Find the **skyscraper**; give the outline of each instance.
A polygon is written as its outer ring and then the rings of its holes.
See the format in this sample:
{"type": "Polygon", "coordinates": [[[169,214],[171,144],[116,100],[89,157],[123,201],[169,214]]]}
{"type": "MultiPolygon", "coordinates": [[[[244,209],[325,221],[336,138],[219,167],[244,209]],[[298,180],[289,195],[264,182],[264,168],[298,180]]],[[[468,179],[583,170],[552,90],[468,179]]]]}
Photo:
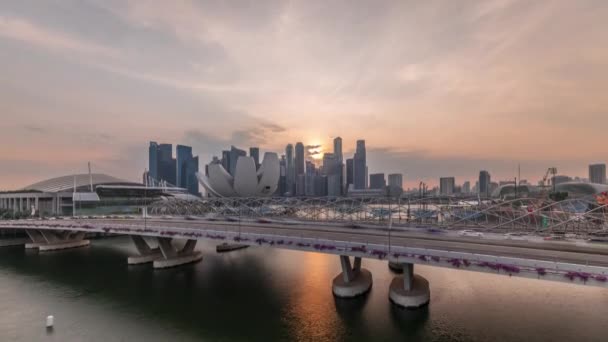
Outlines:
{"type": "Polygon", "coordinates": [[[230,151],[228,150],[223,150],[222,152],[222,156],[221,163],[223,168],[228,172],[230,172],[230,151]]]}
{"type": "Polygon", "coordinates": [[[327,176],[327,194],[330,196],[340,196],[342,192],[341,175],[341,171],[340,164],[337,157],[334,153],[325,153],[323,156],[323,162],[322,171],[323,175],[327,176]]]}
{"type": "Polygon", "coordinates": [[[235,174],[237,161],[240,156],[246,156],[246,152],[243,150],[239,149],[232,145],[230,150],[229,157],[229,172],[233,177],[235,174]]]}
{"type": "MultiPolygon", "coordinates": [[[[333,141],[333,152],[336,158],[338,171],[337,172],[339,176],[339,180],[338,181],[340,185],[340,194],[341,196],[345,185],[345,174],[343,157],[342,148],[342,137],[336,137],[333,141]]],[[[329,190],[329,184],[328,187],[329,190]]]]}
{"type": "Polygon", "coordinates": [[[152,178],[156,180],[158,179],[158,146],[157,142],[151,141],[149,147],[149,160],[148,175],[152,178]]]}
{"type": "Polygon", "coordinates": [[[280,171],[279,184],[277,191],[279,196],[284,196],[287,191],[287,185],[286,176],[287,172],[286,161],[285,155],[281,155],[281,158],[279,163],[280,167],[280,171]]]}
{"type": "Polygon", "coordinates": [[[366,152],[365,144],[365,140],[357,140],[356,147],[356,151],[354,157],[354,174],[353,181],[355,189],[366,189],[367,177],[366,152]]]}
{"type": "Polygon", "coordinates": [[[369,183],[370,185],[370,189],[382,189],[386,187],[385,173],[377,173],[375,174],[371,174],[369,183]]]}
{"type": "Polygon", "coordinates": [[[177,159],[177,186],[187,189],[190,194],[199,195],[199,183],[196,174],[199,170],[199,158],[192,155],[192,148],[189,146],[177,145],[176,149],[177,159]]]}
{"type": "Polygon", "coordinates": [[[259,159],[259,148],[257,147],[250,147],[249,152],[250,158],[251,156],[254,160],[256,167],[256,169],[259,169],[260,164],[259,159]]]}
{"type": "Polygon", "coordinates": [[[403,175],[399,173],[395,173],[393,174],[389,174],[388,177],[388,185],[392,187],[397,187],[402,188],[403,184],[403,175]]]}
{"type": "Polygon", "coordinates": [[[333,152],[337,159],[339,163],[342,163],[343,161],[342,146],[342,138],[340,137],[336,137],[333,141],[333,152]]]}
{"type": "Polygon", "coordinates": [[[295,183],[295,195],[300,196],[305,196],[305,159],[304,146],[302,142],[297,142],[295,146],[294,170],[295,176],[294,175],[295,183]]]}
{"type": "Polygon", "coordinates": [[[462,187],[462,193],[467,194],[471,192],[471,185],[470,181],[465,181],[462,187]]]}
{"type": "Polygon", "coordinates": [[[305,159],[304,146],[302,142],[298,142],[295,146],[295,172],[296,176],[305,173],[305,159]]]}
{"type": "Polygon", "coordinates": [[[162,180],[174,185],[177,183],[176,178],[176,161],[173,157],[172,153],[173,149],[171,144],[159,144],[157,148],[156,158],[157,166],[157,171],[156,169],[157,177],[154,178],[159,181],[162,180]]]}
{"type": "Polygon", "coordinates": [[[440,194],[443,195],[450,195],[454,194],[455,188],[455,178],[453,177],[441,177],[440,180],[440,194]]]}
{"type": "Polygon", "coordinates": [[[295,195],[295,169],[294,150],[292,144],[288,144],[286,147],[286,184],[287,188],[286,191],[291,195],[295,195]]]}
{"type": "Polygon", "coordinates": [[[351,158],[346,160],[346,185],[347,189],[350,184],[354,184],[354,160],[351,158]]]}
{"type": "Polygon", "coordinates": [[[491,181],[491,177],[489,172],[485,170],[481,170],[479,174],[478,189],[478,193],[483,196],[489,196],[491,193],[490,185],[491,181]]]}
{"type": "Polygon", "coordinates": [[[190,146],[180,145],[178,144],[176,147],[177,169],[176,176],[176,186],[185,188],[184,183],[185,185],[185,176],[184,172],[185,164],[188,160],[193,158],[192,152],[192,148],[190,146]]]}
{"type": "Polygon", "coordinates": [[[589,180],[591,183],[606,184],[606,164],[591,164],[593,165],[589,165],[589,180]]]}

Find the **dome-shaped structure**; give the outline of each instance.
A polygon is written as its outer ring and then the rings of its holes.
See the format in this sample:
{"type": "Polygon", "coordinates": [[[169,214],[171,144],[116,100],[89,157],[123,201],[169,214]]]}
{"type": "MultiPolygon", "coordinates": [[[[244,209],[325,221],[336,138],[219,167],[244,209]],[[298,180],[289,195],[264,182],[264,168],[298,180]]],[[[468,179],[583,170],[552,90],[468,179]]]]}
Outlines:
{"type": "Polygon", "coordinates": [[[237,160],[234,176],[229,173],[220,163],[212,163],[208,165],[208,176],[201,173],[196,174],[200,182],[203,186],[211,195],[219,197],[255,197],[270,196],[276,191],[280,175],[280,167],[277,153],[270,153],[266,152],[259,169],[256,171],[255,161],[252,157],[240,156],[237,160]]]}
{"type": "Polygon", "coordinates": [[[53,192],[70,192],[74,191],[74,183],[76,186],[76,190],[79,191],[83,190],[88,191],[91,181],[94,188],[100,185],[142,185],[137,183],[128,181],[104,174],[98,173],[94,173],[92,174],[80,174],[68,175],[49,179],[38,182],[25,187],[21,190],[28,191],[53,192]]]}

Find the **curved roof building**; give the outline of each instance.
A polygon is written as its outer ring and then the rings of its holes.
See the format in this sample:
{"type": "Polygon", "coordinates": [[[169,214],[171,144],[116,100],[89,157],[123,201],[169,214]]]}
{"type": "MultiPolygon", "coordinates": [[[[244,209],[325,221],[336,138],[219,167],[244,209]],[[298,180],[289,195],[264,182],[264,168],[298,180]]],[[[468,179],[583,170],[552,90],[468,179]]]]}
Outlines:
{"type": "Polygon", "coordinates": [[[38,182],[25,187],[21,190],[28,191],[53,192],[70,192],[74,191],[74,183],[76,183],[76,190],[89,189],[92,180],[93,188],[99,185],[125,185],[140,186],[142,184],[128,181],[104,174],[78,174],[73,175],[68,175],[49,179],[38,182]]]}
{"type": "MultiPolygon", "coordinates": [[[[576,197],[592,195],[602,193],[608,191],[608,185],[592,183],[571,181],[573,182],[568,182],[560,183],[555,185],[555,191],[560,192],[566,192],[571,197],[576,197]]],[[[515,197],[515,185],[511,184],[507,184],[499,187],[492,193],[492,197],[515,197]]],[[[517,188],[517,192],[519,196],[533,196],[541,194],[541,188],[531,185],[519,185],[517,188]]],[[[552,186],[548,191],[553,191],[552,186]]]]}
{"type": "Polygon", "coordinates": [[[270,153],[266,152],[259,168],[256,170],[254,158],[243,156],[238,157],[233,177],[221,164],[216,162],[208,165],[208,176],[201,173],[197,173],[197,177],[203,186],[212,196],[221,197],[265,197],[270,196],[277,190],[280,173],[280,167],[277,153],[270,153]]]}

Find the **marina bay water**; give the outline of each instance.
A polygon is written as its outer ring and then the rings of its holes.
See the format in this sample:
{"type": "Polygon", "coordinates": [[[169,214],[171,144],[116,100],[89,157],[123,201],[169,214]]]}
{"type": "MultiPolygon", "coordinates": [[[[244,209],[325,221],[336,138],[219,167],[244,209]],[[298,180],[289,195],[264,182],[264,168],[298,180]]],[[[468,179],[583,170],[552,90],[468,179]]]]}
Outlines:
{"type": "Polygon", "coordinates": [[[395,308],[388,302],[388,287],[393,276],[385,261],[364,259],[363,266],[373,272],[373,289],[367,296],[353,300],[336,300],[331,293],[331,281],[340,271],[338,256],[255,247],[224,254],[217,254],[213,243],[200,241],[198,248],[205,254],[202,263],[167,270],[155,270],[149,266],[128,266],[125,259],[136,251],[128,237],[93,240],[90,247],[51,253],[41,253],[17,247],[0,249],[0,341],[364,341],[428,341],[605,341],[608,330],[608,293],[605,289],[421,266],[414,269],[430,281],[432,298],[429,307],[410,312],[395,308]],[[45,329],[46,315],[54,315],[56,325],[51,332],[45,329]]]}

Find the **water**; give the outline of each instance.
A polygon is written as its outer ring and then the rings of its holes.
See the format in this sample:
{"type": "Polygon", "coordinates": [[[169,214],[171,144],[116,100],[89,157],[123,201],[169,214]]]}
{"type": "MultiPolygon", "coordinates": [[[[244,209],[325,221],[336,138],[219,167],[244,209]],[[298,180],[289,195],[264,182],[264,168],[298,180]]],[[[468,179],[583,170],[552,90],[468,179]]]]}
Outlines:
{"type": "Polygon", "coordinates": [[[364,259],[363,265],[372,272],[374,279],[372,291],[365,297],[354,300],[335,300],[331,292],[330,281],[340,272],[338,257],[329,255],[278,250],[269,248],[251,248],[224,254],[216,254],[212,243],[198,242],[205,256],[201,263],[168,270],[154,270],[149,266],[126,266],[126,257],[135,252],[129,238],[94,240],[89,248],[42,254],[17,248],[0,248],[0,341],[270,341],[274,340],[295,341],[417,341],[606,341],[608,330],[608,290],[596,288],[429,267],[416,266],[416,272],[430,280],[432,300],[428,308],[415,311],[397,310],[388,301],[388,288],[392,275],[385,262],[364,259]],[[46,315],[55,315],[55,327],[51,332],[45,329],[46,315]]]}

